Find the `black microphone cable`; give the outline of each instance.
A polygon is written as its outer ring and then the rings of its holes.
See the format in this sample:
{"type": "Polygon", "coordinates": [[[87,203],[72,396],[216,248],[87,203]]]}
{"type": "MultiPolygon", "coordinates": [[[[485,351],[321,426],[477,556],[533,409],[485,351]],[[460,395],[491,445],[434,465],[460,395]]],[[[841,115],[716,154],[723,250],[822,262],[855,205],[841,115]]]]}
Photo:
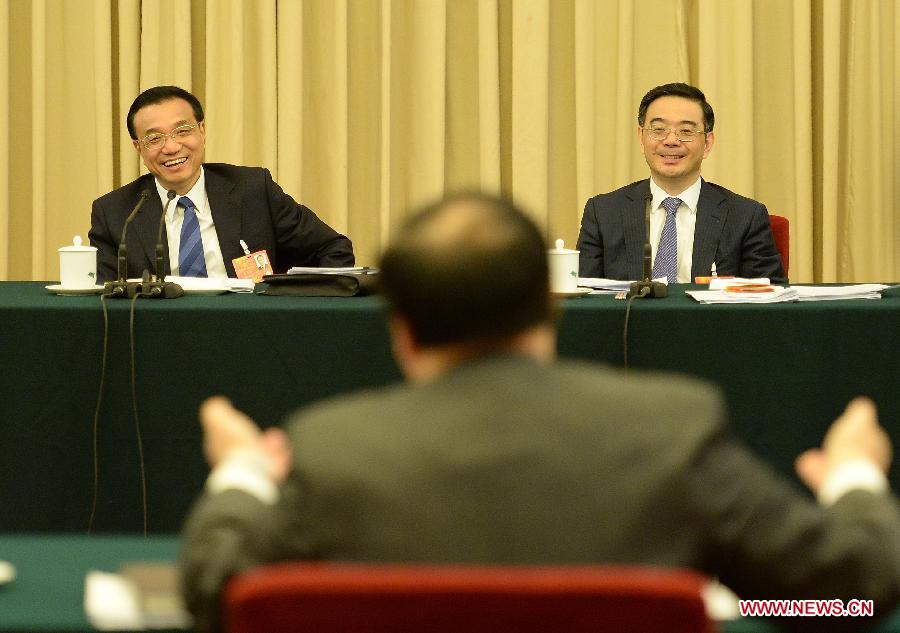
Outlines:
{"type": "Polygon", "coordinates": [[[651,292],[651,286],[644,286],[636,293],[632,293],[627,297],[623,333],[623,350],[624,368],[629,369],[628,356],[628,328],[629,324],[631,307],[634,299],[646,297],[651,292]]]}
{"type": "MultiPolygon", "coordinates": [[[[92,534],[95,519],[98,499],[99,479],[99,460],[98,453],[99,419],[105,386],[105,379],[108,350],[109,328],[108,307],[106,303],[107,294],[100,296],[104,325],[104,331],[101,361],[100,383],[92,428],[93,475],[91,508],[88,526],[88,534],[92,534]]],[[[135,304],[141,293],[135,293],[131,302],[129,324],[130,348],[130,364],[132,407],[139,458],[139,469],[141,489],[143,529],[144,537],[148,535],[149,518],[146,485],[146,476],[142,436],[137,405],[134,321],[135,304]]]]}
{"type": "Polygon", "coordinates": [[[146,482],[146,477],[143,444],[137,404],[136,385],[135,340],[134,322],[135,312],[135,304],[142,294],[136,292],[131,302],[129,324],[130,346],[131,386],[133,416],[139,459],[139,469],[141,489],[143,528],[143,535],[148,537],[148,525],[149,521],[146,482]]]}
{"type": "Polygon", "coordinates": [[[107,294],[103,293],[100,297],[104,325],[101,364],[100,381],[92,428],[92,445],[93,467],[92,500],[87,533],[92,534],[95,517],[98,497],[99,477],[98,439],[99,425],[99,418],[104,390],[107,359],[109,322],[108,317],[108,307],[106,303],[107,294]]]}

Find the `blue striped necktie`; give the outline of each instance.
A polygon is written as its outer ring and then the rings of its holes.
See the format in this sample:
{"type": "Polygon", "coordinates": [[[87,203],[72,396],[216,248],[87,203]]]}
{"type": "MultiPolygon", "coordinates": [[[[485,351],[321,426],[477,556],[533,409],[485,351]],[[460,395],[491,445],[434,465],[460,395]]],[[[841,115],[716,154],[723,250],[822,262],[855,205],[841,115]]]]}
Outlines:
{"type": "Polygon", "coordinates": [[[665,276],[670,284],[677,283],[678,268],[677,257],[677,246],[676,213],[682,202],[681,199],[669,197],[663,200],[662,205],[666,212],[666,218],[660,238],[654,263],[652,273],[654,279],[665,276]]]}
{"type": "Polygon", "coordinates": [[[204,256],[199,223],[196,209],[192,201],[186,197],[181,197],[176,204],[184,208],[184,217],[180,235],[179,258],[179,275],[193,277],[208,277],[207,273],[204,256]]]}

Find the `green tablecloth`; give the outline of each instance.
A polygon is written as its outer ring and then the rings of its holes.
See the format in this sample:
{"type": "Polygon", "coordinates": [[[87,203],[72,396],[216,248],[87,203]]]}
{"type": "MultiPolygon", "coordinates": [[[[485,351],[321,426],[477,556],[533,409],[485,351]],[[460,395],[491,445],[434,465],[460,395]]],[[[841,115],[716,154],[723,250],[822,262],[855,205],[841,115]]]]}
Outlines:
{"type": "MultiPolygon", "coordinates": [[[[685,372],[717,382],[726,394],[732,426],[736,434],[783,473],[793,476],[793,460],[801,451],[819,444],[829,425],[854,395],[868,395],[877,402],[882,423],[888,428],[895,446],[900,447],[900,289],[890,289],[881,300],[851,300],[761,305],[703,305],[684,295],[685,286],[680,286],[667,299],[635,301],[629,325],[629,361],[632,366],[685,372]]],[[[558,346],[561,354],[622,364],[623,302],[591,298],[567,301],[558,346]]],[[[900,490],[900,467],[895,467],[891,477],[894,490],[900,490]]]]}
{"type": "MultiPolygon", "coordinates": [[[[126,562],[175,560],[180,541],[174,537],[72,536],[45,535],[41,536],[0,536],[0,559],[11,561],[17,567],[18,577],[11,585],[0,587],[0,633],[61,633],[93,631],[84,614],[84,578],[88,570],[115,572],[126,562]]],[[[770,622],[755,617],[726,622],[722,627],[722,633],[773,633],[778,630],[770,622]]],[[[900,633],[900,612],[877,629],[881,633],[900,633]]]]}
{"type": "MultiPolygon", "coordinates": [[[[204,397],[223,392],[262,424],[275,424],[297,406],[350,389],[380,385],[401,379],[390,355],[388,337],[378,298],[305,298],[227,295],[161,301],[139,300],[135,307],[136,390],[145,468],[150,532],[174,533],[179,529],[191,500],[200,492],[207,470],[202,457],[196,411],[204,397]]],[[[676,286],[668,299],[634,302],[629,330],[630,365],[690,372],[719,382],[727,395],[735,432],[778,469],[789,474],[796,453],[819,442],[827,426],[851,397],[862,392],[875,398],[895,443],[900,446],[900,296],[890,296],[878,301],[842,301],[802,304],[704,306],[694,303],[676,286]]],[[[0,282],[0,352],[4,366],[0,397],[0,532],[83,532],[88,525],[93,495],[93,420],[100,379],[104,324],[99,297],[57,297],[35,282],[0,282]]],[[[143,523],[137,435],[132,415],[129,352],[129,300],[108,301],[110,330],[104,398],[97,427],[98,502],[94,527],[101,532],[140,532],[143,523]]],[[[563,301],[559,354],[621,365],[624,303],[607,295],[563,301]]],[[[900,485],[900,468],[891,476],[895,489],[900,485]]]]}
{"type": "Polygon", "coordinates": [[[0,558],[15,564],[18,577],[9,585],[0,587],[0,631],[8,633],[93,631],[84,612],[84,583],[86,573],[90,570],[117,572],[122,563],[132,561],[171,561],[177,557],[179,542],[175,537],[96,537],[44,535],[40,536],[0,536],[0,558]]]}

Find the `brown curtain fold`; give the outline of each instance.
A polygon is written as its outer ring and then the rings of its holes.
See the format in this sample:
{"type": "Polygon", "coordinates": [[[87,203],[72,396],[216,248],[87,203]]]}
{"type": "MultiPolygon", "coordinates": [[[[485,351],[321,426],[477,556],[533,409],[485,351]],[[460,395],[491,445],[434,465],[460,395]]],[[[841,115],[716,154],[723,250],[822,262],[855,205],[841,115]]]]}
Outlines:
{"type": "Polygon", "coordinates": [[[352,0],[0,0],[0,143],[0,279],[57,279],[57,248],[88,232],[91,200],[139,175],[143,169],[124,128],[125,112],[139,90],[161,83],[178,84],[198,94],[207,110],[207,160],[267,166],[285,190],[353,239],[360,264],[374,264],[394,229],[412,207],[452,189],[476,188],[507,193],[528,208],[552,238],[574,245],[585,199],[648,175],[638,149],[635,118],[638,100],[651,86],[685,80],[704,89],[716,112],[716,146],[703,168],[704,177],[759,200],[791,221],[791,277],[793,282],[900,280],[900,231],[896,94],[900,64],[900,0],[352,0]]]}

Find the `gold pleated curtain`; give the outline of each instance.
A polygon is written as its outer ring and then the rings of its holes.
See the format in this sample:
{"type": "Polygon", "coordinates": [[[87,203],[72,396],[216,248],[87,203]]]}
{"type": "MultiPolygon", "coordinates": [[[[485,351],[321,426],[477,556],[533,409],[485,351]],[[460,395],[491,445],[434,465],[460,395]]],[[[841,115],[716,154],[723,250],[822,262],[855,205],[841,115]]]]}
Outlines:
{"type": "Polygon", "coordinates": [[[637,145],[635,116],[639,98],[653,85],[682,80],[702,87],[716,111],[716,146],[702,169],[706,178],[759,200],[791,221],[791,279],[798,282],[900,280],[900,236],[896,91],[899,87],[898,0],[0,0],[0,164],[0,279],[56,280],[58,272],[57,248],[88,232],[91,200],[137,177],[143,169],[126,133],[123,119],[136,93],[155,84],[179,84],[200,96],[207,113],[207,160],[269,167],[283,188],[353,239],[360,264],[374,264],[394,229],[412,207],[452,189],[476,188],[509,194],[531,211],[551,238],[574,244],[585,199],[648,175],[637,145]]]}

